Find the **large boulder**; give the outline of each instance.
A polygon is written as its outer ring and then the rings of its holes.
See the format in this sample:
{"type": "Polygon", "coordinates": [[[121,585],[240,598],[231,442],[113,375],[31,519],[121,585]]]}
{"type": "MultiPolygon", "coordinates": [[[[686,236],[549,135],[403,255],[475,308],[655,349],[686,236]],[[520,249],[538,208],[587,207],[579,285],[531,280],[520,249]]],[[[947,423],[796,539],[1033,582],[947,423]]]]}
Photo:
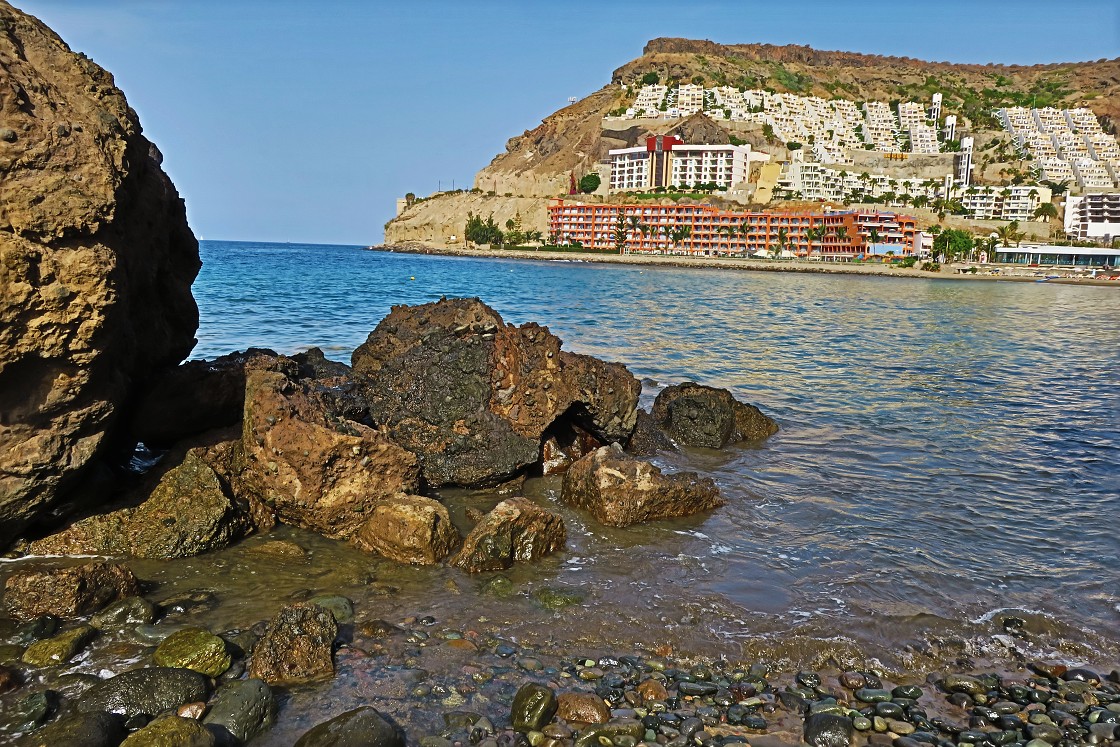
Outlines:
{"type": "Polygon", "coordinates": [[[295,747],[404,747],[405,741],[399,729],[389,720],[371,706],[363,706],[335,717],[309,730],[295,743],[295,747]]]}
{"type": "Polygon", "coordinates": [[[283,608],[269,624],[264,635],[254,648],[248,667],[249,676],[273,684],[295,684],[327,678],[334,674],[333,644],[338,631],[336,620],[328,609],[312,604],[294,604],[283,608]]]}
{"type": "Polygon", "coordinates": [[[150,667],[127,671],[105,680],[89,688],[77,702],[77,709],[83,713],[105,711],[121,715],[128,719],[141,715],[153,716],[188,703],[205,702],[210,692],[210,678],[192,670],[161,667],[150,667]]]}
{"type": "Polygon", "coordinates": [[[85,477],[114,440],[133,387],[187,357],[194,344],[199,315],[190,288],[200,266],[198,244],[187,224],[183,202],[161,167],[162,155],[142,134],[140,123],[110,74],[83,55],[72,52],[58,36],[37,20],[0,1],[0,168],[0,387],[0,546],[13,542],[29,524],[41,518],[85,477]]]}
{"type": "Polygon", "coordinates": [[[20,743],[20,747],[118,747],[127,734],[123,718],[116,714],[99,711],[88,713],[75,713],[45,726],[29,735],[24,736],[20,743]]]}
{"type": "Polygon", "coordinates": [[[242,744],[250,741],[258,734],[270,728],[275,721],[277,708],[270,687],[260,679],[232,680],[221,685],[215,693],[203,722],[216,737],[219,744],[242,744]]]}
{"type": "Polygon", "coordinates": [[[339,539],[348,539],[369,517],[376,505],[400,495],[419,492],[419,471],[416,456],[392,442],[385,433],[333,414],[313,389],[277,370],[250,370],[247,376],[242,441],[244,468],[239,477],[239,490],[251,493],[270,507],[281,521],[339,539]]]}
{"type": "Polygon", "coordinates": [[[372,515],[353,537],[352,542],[362,550],[378,554],[397,562],[418,565],[437,565],[459,545],[461,538],[451,521],[446,507],[431,498],[416,496],[401,496],[374,508],[372,515]]]}
{"type": "Polygon", "coordinates": [[[645,521],[691,515],[723,505],[718,488],[711,478],[700,478],[694,471],[665,475],[658,467],[624,453],[617,444],[601,448],[573,464],[564,476],[561,497],[564,502],[588,511],[603,524],[622,527],[645,521]]]}
{"type": "Polygon", "coordinates": [[[82,554],[129,555],[133,557],[167,559],[188,557],[222,548],[251,531],[254,524],[248,510],[231,497],[217,474],[204,458],[205,451],[193,449],[186,453],[182,463],[165,474],[147,500],[138,506],[82,519],[61,532],[31,543],[27,550],[34,554],[82,554]]]}
{"type": "Polygon", "coordinates": [[[395,441],[419,456],[424,479],[432,486],[481,486],[502,483],[540,460],[542,437],[551,427],[571,421],[602,442],[626,440],[634,426],[640,384],[622,365],[560,350],[561,341],[540,325],[507,326],[496,312],[477,299],[445,299],[433,304],[395,307],[352,355],[353,378],[361,386],[373,423],[386,426],[395,441]]]}
{"type": "Polygon", "coordinates": [[[103,562],[91,562],[71,567],[40,570],[17,571],[7,578],[4,589],[4,600],[9,610],[17,619],[30,620],[47,613],[66,617],[91,614],[99,611],[110,603],[139,594],[138,581],[126,565],[103,562]]]}
{"type": "Polygon", "coordinates": [[[719,449],[730,443],[761,440],[779,431],[777,423],[762,413],[757,407],[736,401],[730,391],[687,382],[661,390],[655,401],[651,412],[654,422],[677,443],[688,446],[719,449]]]}
{"type": "Polygon", "coordinates": [[[508,569],[516,561],[531,561],[549,554],[563,547],[566,539],[566,530],[561,518],[521,496],[504,500],[481,519],[464,541],[462,549],[452,560],[450,564],[470,572],[508,569]]]}
{"type": "Polygon", "coordinates": [[[167,715],[159,718],[131,734],[121,743],[121,747],[189,747],[213,747],[216,743],[215,736],[196,720],[173,715],[167,715]]]}

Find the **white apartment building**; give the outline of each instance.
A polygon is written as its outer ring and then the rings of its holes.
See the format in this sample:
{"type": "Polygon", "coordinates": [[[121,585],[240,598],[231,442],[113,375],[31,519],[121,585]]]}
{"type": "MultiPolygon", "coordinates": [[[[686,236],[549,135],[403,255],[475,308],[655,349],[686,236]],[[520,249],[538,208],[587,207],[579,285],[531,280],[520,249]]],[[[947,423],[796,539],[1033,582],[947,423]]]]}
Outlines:
{"type": "Polygon", "coordinates": [[[954,189],[951,196],[959,201],[972,218],[980,220],[1025,221],[1034,220],[1034,213],[1043,202],[1049,202],[1052,195],[1050,189],[1040,186],[1019,185],[1006,187],[996,186],[972,186],[965,189],[954,189]]]}
{"type": "Polygon", "coordinates": [[[1068,196],[1066,202],[1064,228],[1067,235],[1082,240],[1097,239],[1114,240],[1120,236],[1120,193],[1098,193],[1079,196],[1068,196]]]}
{"type": "Polygon", "coordinates": [[[671,136],[647,137],[647,145],[607,151],[611,166],[609,186],[611,192],[648,190],[655,187],[707,185],[714,184],[717,188],[730,189],[748,181],[751,160],[765,161],[770,158],[765,154],[753,154],[749,145],[688,145],[671,136]]]}
{"type": "Polygon", "coordinates": [[[1099,121],[1090,109],[1082,108],[1072,109],[1010,107],[995,111],[1005,130],[1011,134],[1021,154],[1030,156],[1041,180],[1069,181],[1082,190],[1111,189],[1120,186],[1120,150],[1114,136],[1104,133],[1099,121]]]}

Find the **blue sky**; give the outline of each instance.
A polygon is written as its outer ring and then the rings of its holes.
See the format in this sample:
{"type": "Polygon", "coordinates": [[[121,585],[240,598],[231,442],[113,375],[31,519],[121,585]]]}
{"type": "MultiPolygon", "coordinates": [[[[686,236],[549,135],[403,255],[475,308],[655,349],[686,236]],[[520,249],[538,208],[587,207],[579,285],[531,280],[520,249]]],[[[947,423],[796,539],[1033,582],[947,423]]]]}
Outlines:
{"type": "Polygon", "coordinates": [[[608,83],[613,69],[640,55],[645,41],[660,36],[704,38],[724,43],[799,43],[821,48],[964,62],[1037,63],[1120,57],[1120,4],[1115,0],[865,2],[800,0],[731,2],[566,0],[558,2],[425,1],[394,3],[330,0],[13,0],[13,4],[45,21],[69,43],[111,71],[165,157],[165,165],[185,199],[196,235],[217,239],[367,244],[380,241],[398,195],[471,185],[474,174],[502,150],[507,139],[533,127],[573,96],[582,97],[608,83]]]}

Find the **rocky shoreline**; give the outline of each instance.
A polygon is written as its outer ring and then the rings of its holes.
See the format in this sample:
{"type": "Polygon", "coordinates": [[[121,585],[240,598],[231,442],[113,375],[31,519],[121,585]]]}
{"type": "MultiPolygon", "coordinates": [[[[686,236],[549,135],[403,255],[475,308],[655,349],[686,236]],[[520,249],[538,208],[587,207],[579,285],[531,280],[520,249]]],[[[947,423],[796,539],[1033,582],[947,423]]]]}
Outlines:
{"type": "MultiPolygon", "coordinates": [[[[836,276],[861,276],[937,280],[1008,282],[1037,282],[1104,287],[1120,287],[1120,282],[1084,276],[1046,277],[1052,273],[1043,268],[1015,269],[994,274],[987,272],[956,272],[955,268],[945,267],[937,273],[888,265],[832,263],[800,261],[648,255],[623,255],[600,253],[493,249],[486,247],[469,248],[418,243],[366,247],[372,251],[446,256],[629,265],[694,269],[718,269],[748,272],[786,272],[836,276]]],[[[959,265],[962,270],[970,265],[959,265]]]]}

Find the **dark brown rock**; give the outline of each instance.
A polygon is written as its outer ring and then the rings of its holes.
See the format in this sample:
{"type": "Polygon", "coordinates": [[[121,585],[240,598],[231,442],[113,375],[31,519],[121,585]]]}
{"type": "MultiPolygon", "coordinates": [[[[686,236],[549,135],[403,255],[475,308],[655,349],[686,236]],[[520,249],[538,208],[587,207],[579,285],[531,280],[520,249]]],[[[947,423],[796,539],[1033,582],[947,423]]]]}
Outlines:
{"type": "Polygon", "coordinates": [[[567,422],[546,431],[541,449],[541,466],[543,475],[562,474],[575,461],[604,445],[602,441],[573,423],[567,422]]]}
{"type": "Polygon", "coordinates": [[[551,427],[570,421],[603,442],[626,439],[633,428],[640,384],[623,366],[560,350],[561,341],[540,325],[507,326],[496,312],[477,299],[453,299],[414,307],[396,306],[353,354],[353,378],[361,385],[372,422],[386,426],[395,441],[419,456],[425,480],[432,485],[482,486],[500,484],[539,461],[543,434],[551,427]]]}
{"type": "Polygon", "coordinates": [[[566,537],[566,532],[562,519],[525,498],[516,497],[502,501],[478,523],[465,539],[461,551],[452,559],[451,564],[472,573],[490,570],[501,570],[509,567],[516,561],[531,561],[563,548],[566,537]]]}
{"type": "Polygon", "coordinates": [[[73,53],[61,39],[38,20],[0,2],[0,91],[0,123],[18,136],[0,139],[0,358],[0,523],[5,528],[0,543],[6,546],[76,487],[89,488],[85,478],[117,434],[132,387],[184,359],[192,348],[199,315],[190,288],[200,266],[198,244],[188,226],[183,203],[161,166],[162,155],[142,134],[140,123],[110,74],[84,56],[73,53]]]}
{"type": "Polygon", "coordinates": [[[34,571],[16,571],[5,582],[4,600],[10,612],[19,619],[28,620],[47,613],[66,617],[91,614],[116,601],[140,594],[137,580],[127,565],[102,562],[93,562],[71,567],[34,571]]]}
{"type": "Polygon", "coordinates": [[[564,477],[561,497],[565,503],[590,511],[601,523],[613,526],[626,526],[645,521],[691,515],[723,505],[718,489],[710,478],[700,478],[694,471],[665,475],[656,466],[628,455],[615,444],[600,449],[573,464],[564,477]]]}
{"type": "Polygon", "coordinates": [[[372,516],[353,536],[352,542],[362,550],[378,554],[397,562],[418,565],[437,565],[461,543],[460,535],[451,522],[447,509],[439,502],[429,498],[417,496],[401,496],[375,507],[372,516]]]}
{"type": "Polygon", "coordinates": [[[200,450],[189,450],[180,465],[166,472],[149,498],[136,508],[128,508],[80,520],[61,532],[30,544],[29,551],[35,554],[99,554],[168,559],[188,557],[222,548],[251,531],[253,523],[248,511],[230,496],[216,473],[204,459],[200,450]]]}
{"type": "Polygon", "coordinates": [[[570,723],[603,724],[610,720],[610,708],[602,698],[593,693],[568,692],[559,694],[557,698],[558,706],[556,716],[570,723]]]}
{"type": "Polygon", "coordinates": [[[651,413],[657,425],[677,443],[688,446],[717,449],[736,442],[761,440],[777,432],[778,425],[752,405],[740,403],[726,390],[686,382],[679,385],[668,387],[658,394],[651,413]]]}
{"type": "Polygon", "coordinates": [[[651,456],[663,451],[677,451],[677,447],[667,435],[658,426],[651,414],[643,409],[640,409],[637,414],[637,421],[635,429],[630,438],[626,448],[628,452],[638,456],[651,456]]]}
{"type": "Polygon", "coordinates": [[[281,521],[339,539],[347,539],[366,522],[375,506],[400,494],[417,493],[419,472],[416,456],[392,442],[385,433],[333,415],[313,391],[279,372],[253,369],[247,377],[242,443],[244,462],[237,489],[255,496],[272,509],[281,521]]]}
{"type": "Polygon", "coordinates": [[[341,714],[309,730],[295,743],[295,747],[404,747],[406,742],[400,730],[387,718],[370,706],[364,706],[341,714]]]}
{"type": "Polygon", "coordinates": [[[22,683],[18,672],[14,669],[10,667],[0,665],[0,694],[2,694],[18,688],[22,683]]]}
{"type": "Polygon", "coordinates": [[[296,604],[284,607],[269,624],[265,633],[254,649],[248,668],[249,677],[263,680],[270,684],[295,684],[328,678],[334,674],[333,644],[338,631],[334,616],[325,608],[311,604],[296,604]]]}
{"type": "Polygon", "coordinates": [[[261,367],[264,360],[275,360],[280,357],[271,350],[250,349],[244,352],[233,353],[213,360],[187,361],[167,371],[154,380],[139,399],[131,419],[130,430],[134,437],[149,445],[169,445],[193,435],[239,423],[243,413],[247,365],[261,367]]]}

